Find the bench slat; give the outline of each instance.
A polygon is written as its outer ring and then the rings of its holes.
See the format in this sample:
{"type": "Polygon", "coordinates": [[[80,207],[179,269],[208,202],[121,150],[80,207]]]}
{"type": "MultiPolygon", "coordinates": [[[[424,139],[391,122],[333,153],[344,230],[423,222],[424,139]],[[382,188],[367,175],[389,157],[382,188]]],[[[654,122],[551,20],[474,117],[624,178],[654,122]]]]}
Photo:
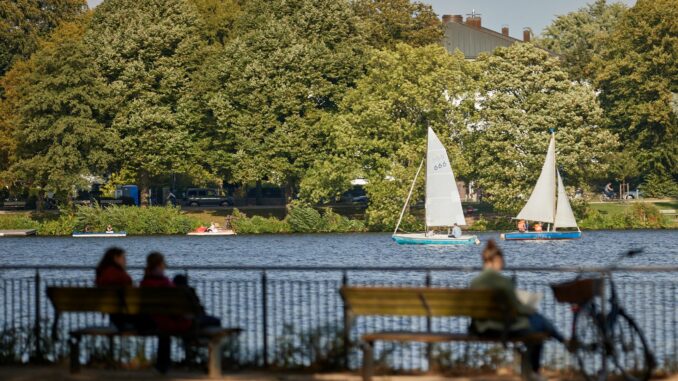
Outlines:
{"type": "Polygon", "coordinates": [[[396,315],[440,317],[445,316],[465,316],[480,319],[494,319],[501,320],[514,317],[518,314],[508,303],[504,294],[498,290],[417,288],[412,287],[404,288],[382,287],[346,286],[341,288],[341,294],[352,315],[396,315]]]}
{"type": "MultiPolygon", "coordinates": [[[[498,338],[480,336],[464,333],[416,332],[398,331],[385,331],[366,334],[362,336],[362,340],[369,342],[380,340],[385,341],[407,342],[412,341],[428,343],[457,341],[470,342],[497,342],[498,338]]],[[[539,333],[520,336],[510,336],[506,338],[506,342],[535,342],[542,341],[547,339],[547,335],[539,333]]]]}

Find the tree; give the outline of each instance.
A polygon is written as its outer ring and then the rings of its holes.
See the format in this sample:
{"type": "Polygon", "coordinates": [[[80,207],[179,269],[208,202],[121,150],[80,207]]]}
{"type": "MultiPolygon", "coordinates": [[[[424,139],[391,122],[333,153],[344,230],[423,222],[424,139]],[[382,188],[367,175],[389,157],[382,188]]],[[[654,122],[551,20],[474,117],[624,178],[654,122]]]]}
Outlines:
{"type": "Polygon", "coordinates": [[[609,120],[608,126],[617,133],[626,150],[630,150],[637,156],[642,174],[646,176],[652,173],[678,181],[678,116],[673,106],[678,89],[678,9],[674,0],[659,0],[655,1],[639,0],[621,19],[619,23],[607,40],[598,58],[594,60],[596,85],[600,90],[599,98],[609,120]]]}
{"type": "Polygon", "coordinates": [[[431,5],[409,0],[356,0],[352,2],[356,14],[364,21],[364,27],[368,36],[370,45],[377,48],[387,47],[392,48],[398,43],[406,43],[413,46],[424,46],[430,44],[438,44],[441,40],[443,35],[441,22],[433,11],[431,5]]]}
{"type": "Polygon", "coordinates": [[[82,18],[72,22],[63,23],[48,40],[41,43],[39,49],[26,64],[18,65],[7,74],[13,86],[8,86],[7,102],[16,107],[9,122],[13,124],[13,134],[16,140],[15,160],[4,175],[26,186],[39,188],[41,196],[46,191],[69,191],[73,188],[87,184],[86,177],[104,172],[113,159],[117,141],[116,133],[106,126],[108,92],[101,78],[87,55],[87,49],[82,40],[88,18],[82,18]]]}
{"type": "Polygon", "coordinates": [[[594,90],[589,84],[571,81],[559,64],[558,60],[547,52],[530,44],[519,43],[505,48],[498,48],[492,55],[483,55],[476,60],[482,73],[482,82],[475,119],[465,134],[465,147],[463,152],[469,160],[471,171],[470,176],[483,191],[487,199],[500,211],[515,212],[528,198],[539,176],[549,141],[549,129],[556,129],[557,161],[566,186],[583,186],[591,180],[598,178],[606,171],[605,159],[617,146],[615,136],[601,126],[604,119],[594,90]]]}
{"type": "MultiPolygon", "coordinates": [[[[468,172],[464,161],[460,160],[458,138],[465,125],[464,121],[473,104],[475,73],[471,64],[460,54],[449,55],[442,46],[432,45],[416,48],[399,43],[394,50],[374,51],[367,68],[367,73],[340,103],[340,114],[324,124],[331,127],[328,144],[331,148],[331,156],[319,158],[302,184],[302,195],[312,200],[335,197],[350,186],[349,179],[357,177],[367,178],[370,203],[367,215],[372,227],[392,227],[395,223],[417,169],[425,154],[427,127],[432,127],[447,146],[456,173],[468,172]],[[313,179],[331,177],[340,179],[342,188],[337,189],[336,181],[324,190],[316,188],[323,183],[313,179]]],[[[421,185],[417,190],[414,200],[421,194],[421,185]]]]}
{"type": "Polygon", "coordinates": [[[37,49],[39,38],[46,37],[58,26],[61,21],[70,21],[87,10],[86,0],[12,0],[0,2],[0,77],[4,74],[13,63],[21,59],[26,59],[37,49]]]}
{"type": "Polygon", "coordinates": [[[202,19],[203,33],[210,44],[218,43],[223,44],[229,37],[235,23],[241,12],[238,0],[191,0],[197,9],[202,19]]]}
{"type": "Polygon", "coordinates": [[[357,28],[357,20],[347,2],[332,0],[269,1],[253,0],[247,2],[234,33],[237,37],[229,41],[216,59],[205,67],[205,82],[218,85],[204,98],[209,118],[214,122],[212,131],[206,131],[209,149],[218,160],[218,172],[229,176],[231,181],[244,184],[258,182],[296,185],[316,156],[324,151],[323,129],[316,128],[324,113],[336,111],[337,103],[361,75],[364,65],[365,43],[357,28]]]}
{"type": "Polygon", "coordinates": [[[102,74],[107,85],[111,90],[114,116],[110,125],[120,135],[122,148],[118,169],[126,169],[136,174],[144,204],[152,178],[177,173],[184,173],[199,177],[204,175],[202,168],[196,164],[195,158],[202,155],[194,143],[194,132],[202,126],[184,124],[187,119],[180,109],[182,97],[188,92],[191,75],[198,69],[202,44],[201,33],[202,28],[201,19],[195,7],[186,0],[108,0],[97,7],[90,27],[86,34],[86,42],[91,49],[93,60],[102,74]]]}
{"type": "Polygon", "coordinates": [[[563,62],[564,69],[569,73],[571,78],[580,80],[591,79],[593,75],[591,64],[593,57],[599,54],[606,44],[606,40],[627,9],[623,3],[616,3],[608,4],[606,0],[598,0],[576,11],[557,17],[551,25],[547,26],[543,33],[544,37],[536,41],[537,44],[558,54],[563,62]]]}

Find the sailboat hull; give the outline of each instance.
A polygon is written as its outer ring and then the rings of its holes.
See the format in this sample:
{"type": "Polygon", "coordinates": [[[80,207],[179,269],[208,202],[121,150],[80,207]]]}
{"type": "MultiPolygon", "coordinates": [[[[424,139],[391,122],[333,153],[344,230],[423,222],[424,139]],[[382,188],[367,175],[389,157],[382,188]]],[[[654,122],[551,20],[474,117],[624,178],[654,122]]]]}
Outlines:
{"type": "Polygon", "coordinates": [[[501,234],[501,239],[506,240],[554,240],[577,239],[581,238],[582,234],[581,231],[554,231],[550,232],[516,232],[501,234]]]}
{"type": "Polygon", "coordinates": [[[414,233],[410,234],[395,234],[391,237],[395,242],[401,245],[470,245],[480,243],[476,235],[463,235],[459,238],[452,238],[442,234],[430,235],[428,236],[424,233],[414,233]]]}

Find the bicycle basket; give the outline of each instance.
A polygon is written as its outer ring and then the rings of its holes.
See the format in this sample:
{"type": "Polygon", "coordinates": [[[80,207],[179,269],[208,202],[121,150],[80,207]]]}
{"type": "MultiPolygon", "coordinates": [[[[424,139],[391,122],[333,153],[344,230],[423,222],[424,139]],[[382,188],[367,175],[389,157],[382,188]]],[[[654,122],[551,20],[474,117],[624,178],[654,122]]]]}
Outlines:
{"type": "Polygon", "coordinates": [[[604,283],[602,278],[585,278],[551,285],[555,298],[559,303],[582,304],[590,300],[595,296],[601,295],[604,283]]]}

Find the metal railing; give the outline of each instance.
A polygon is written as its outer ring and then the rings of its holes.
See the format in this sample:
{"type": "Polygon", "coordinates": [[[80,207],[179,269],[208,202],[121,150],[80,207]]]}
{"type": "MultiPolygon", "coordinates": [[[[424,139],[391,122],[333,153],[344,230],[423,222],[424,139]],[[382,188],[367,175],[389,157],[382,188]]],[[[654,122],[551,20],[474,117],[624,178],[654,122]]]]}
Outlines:
{"type": "MultiPolygon", "coordinates": [[[[344,306],[337,289],[347,284],[449,287],[465,287],[481,268],[474,267],[315,267],[191,266],[167,270],[170,276],[179,272],[188,275],[190,285],[195,288],[209,314],[219,317],[225,327],[243,327],[244,332],[225,352],[229,363],[242,366],[288,368],[359,369],[361,358],[358,344],[361,334],[375,330],[399,330],[465,332],[469,322],[463,318],[434,318],[379,316],[358,318],[351,326],[350,332],[344,331],[344,306]]],[[[60,340],[52,340],[50,336],[54,313],[45,293],[46,287],[52,285],[92,285],[94,269],[90,266],[0,266],[0,330],[0,363],[28,361],[32,359],[55,360],[68,354],[65,340],[69,330],[87,325],[108,324],[108,316],[92,313],[73,313],[65,315],[59,325],[60,340]]],[[[657,357],[659,368],[674,371],[678,369],[678,267],[656,267],[616,268],[614,274],[621,302],[640,325],[657,357]]],[[[499,346],[463,343],[436,344],[433,348],[418,343],[396,344],[381,343],[375,349],[375,357],[391,369],[410,371],[459,366],[490,367],[513,362],[512,354],[499,346]]],[[[572,317],[571,307],[555,302],[548,284],[571,279],[578,273],[610,273],[608,268],[578,268],[514,267],[505,271],[514,277],[519,288],[544,294],[538,309],[569,337],[572,317]]],[[[153,357],[154,340],[124,338],[111,348],[108,341],[92,338],[84,342],[83,360],[112,356],[123,361],[153,357]]],[[[560,344],[548,343],[545,350],[544,366],[561,369],[573,367],[576,363],[560,344]]],[[[185,360],[182,348],[175,344],[173,357],[176,361],[185,360]]],[[[134,279],[141,279],[141,267],[127,268],[134,279]]]]}

